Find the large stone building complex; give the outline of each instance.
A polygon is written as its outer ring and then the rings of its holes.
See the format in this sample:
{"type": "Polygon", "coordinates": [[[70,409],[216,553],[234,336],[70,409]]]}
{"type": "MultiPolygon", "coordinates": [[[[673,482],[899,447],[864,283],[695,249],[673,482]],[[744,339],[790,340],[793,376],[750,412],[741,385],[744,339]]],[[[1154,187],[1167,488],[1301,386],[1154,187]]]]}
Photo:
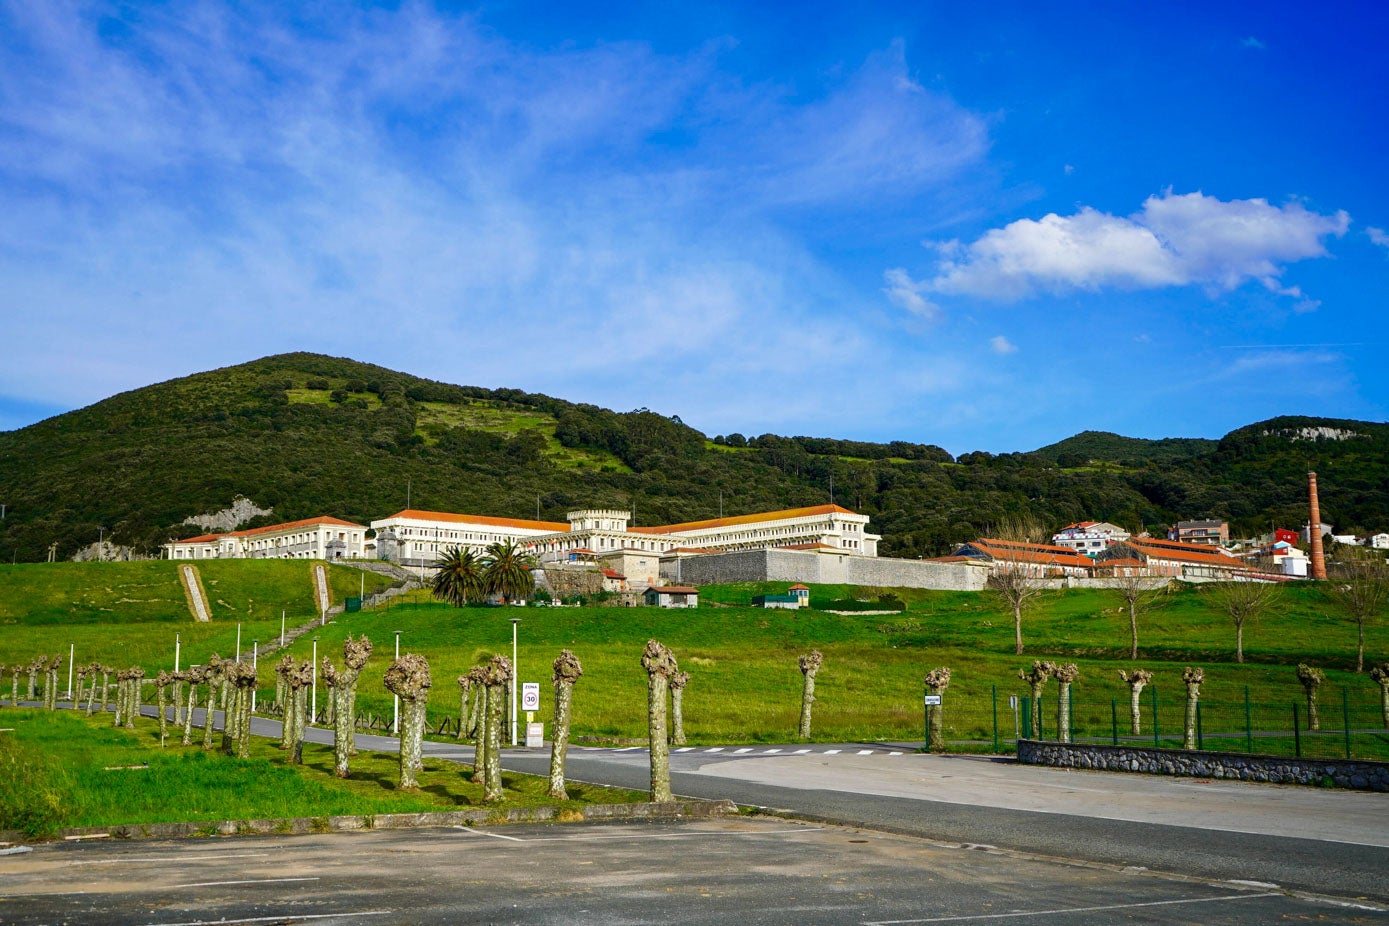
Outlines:
{"type": "Polygon", "coordinates": [[[333,559],[357,559],[370,556],[365,538],[366,526],[327,516],[220,534],[208,534],[164,544],[167,559],[267,558],[333,559]]]}

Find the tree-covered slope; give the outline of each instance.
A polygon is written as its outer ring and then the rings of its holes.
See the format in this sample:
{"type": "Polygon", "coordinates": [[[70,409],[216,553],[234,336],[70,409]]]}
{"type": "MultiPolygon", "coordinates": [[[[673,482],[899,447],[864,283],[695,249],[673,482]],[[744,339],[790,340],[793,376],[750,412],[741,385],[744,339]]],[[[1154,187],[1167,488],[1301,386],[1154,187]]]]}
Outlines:
{"type": "Polygon", "coordinates": [[[327,514],[366,522],[407,506],[431,509],[559,520],[573,507],[634,507],[638,525],[726,515],[820,503],[831,498],[870,515],[889,555],[935,555],[1022,511],[1051,527],[1088,517],[1155,529],[1179,517],[1229,516],[1237,533],[1303,523],[1306,469],[1320,472],[1324,518],[1340,527],[1389,528],[1389,426],[1288,417],[1241,428],[1212,447],[1206,441],[1142,441],[1084,434],[1033,454],[966,453],[956,460],[939,447],[906,442],[876,443],[809,437],[719,435],[711,439],[673,418],[643,409],[622,413],[515,390],[448,385],[345,359],[301,353],[274,356],[138,389],[16,431],[0,433],[0,499],[9,509],[0,526],[0,558],[39,561],[54,542],[60,559],[95,541],[103,527],[109,540],[150,552],[170,537],[203,532],[181,523],[187,517],[224,508],[238,494],[274,511],[257,524],[327,514]]]}

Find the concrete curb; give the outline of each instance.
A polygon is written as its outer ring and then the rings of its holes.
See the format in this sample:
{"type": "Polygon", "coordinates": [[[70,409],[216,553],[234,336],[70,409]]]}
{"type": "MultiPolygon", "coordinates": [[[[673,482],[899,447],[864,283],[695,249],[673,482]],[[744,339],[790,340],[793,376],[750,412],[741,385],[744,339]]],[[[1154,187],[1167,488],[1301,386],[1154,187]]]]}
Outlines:
{"type": "MultiPolygon", "coordinates": [[[[56,839],[71,841],[113,839],[139,839],[253,835],[296,835],[381,829],[498,825],[516,823],[573,823],[594,821],[702,819],[738,814],[738,806],[729,800],[706,801],[691,800],[624,804],[599,804],[568,808],[550,806],[501,808],[413,813],[167,823],[134,824],[110,827],[75,827],[60,830],[56,839]]],[[[31,842],[14,833],[0,833],[0,839],[12,842],[31,842]]]]}

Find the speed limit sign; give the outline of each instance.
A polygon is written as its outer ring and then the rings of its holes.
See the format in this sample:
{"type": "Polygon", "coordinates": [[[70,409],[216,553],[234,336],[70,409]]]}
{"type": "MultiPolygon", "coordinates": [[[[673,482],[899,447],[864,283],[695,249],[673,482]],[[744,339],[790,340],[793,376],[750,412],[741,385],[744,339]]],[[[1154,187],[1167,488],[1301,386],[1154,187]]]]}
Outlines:
{"type": "Polygon", "coordinates": [[[522,683],[522,710],[529,711],[535,711],[539,710],[540,700],[540,683],[522,683]]]}

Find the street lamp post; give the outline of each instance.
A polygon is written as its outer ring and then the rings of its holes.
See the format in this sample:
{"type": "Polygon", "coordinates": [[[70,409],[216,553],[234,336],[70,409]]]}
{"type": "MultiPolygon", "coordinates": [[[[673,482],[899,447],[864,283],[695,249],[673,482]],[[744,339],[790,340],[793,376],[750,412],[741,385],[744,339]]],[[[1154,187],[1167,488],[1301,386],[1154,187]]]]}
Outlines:
{"type": "Polygon", "coordinates": [[[241,637],[242,625],[238,621],[237,628],[235,655],[235,661],[239,663],[241,656],[241,637]]]}
{"type": "MultiPolygon", "coordinates": [[[[258,640],[253,640],[253,672],[257,670],[258,666],[258,640]]],[[[254,714],[256,710],[257,692],[258,685],[252,687],[251,706],[251,713],[254,714]]]]}
{"type": "Polygon", "coordinates": [[[70,643],[70,651],[68,663],[69,667],[69,673],[67,689],[69,702],[73,700],[73,662],[75,654],[75,643],[70,643]]]}
{"type": "Polygon", "coordinates": [[[181,634],[176,632],[175,651],[175,662],[174,671],[176,672],[180,671],[181,643],[181,634]]]}
{"type": "Polygon", "coordinates": [[[317,648],[319,638],[316,635],[313,639],[312,648],[313,674],[312,679],[311,702],[311,724],[316,722],[316,700],[318,673],[317,648]]]}
{"type": "Polygon", "coordinates": [[[280,646],[283,647],[285,643],[285,611],[282,610],[280,637],[280,646]]]}
{"type": "Polygon", "coordinates": [[[517,681],[519,671],[517,655],[517,628],[522,619],[512,616],[511,621],[513,629],[513,651],[510,702],[510,738],[512,746],[516,746],[518,742],[517,733],[517,681]]]}
{"type": "MultiPolygon", "coordinates": [[[[393,695],[393,712],[392,735],[398,736],[399,732],[399,695],[393,695]]],[[[402,631],[394,630],[395,640],[395,659],[399,661],[399,644],[402,631]]]]}

